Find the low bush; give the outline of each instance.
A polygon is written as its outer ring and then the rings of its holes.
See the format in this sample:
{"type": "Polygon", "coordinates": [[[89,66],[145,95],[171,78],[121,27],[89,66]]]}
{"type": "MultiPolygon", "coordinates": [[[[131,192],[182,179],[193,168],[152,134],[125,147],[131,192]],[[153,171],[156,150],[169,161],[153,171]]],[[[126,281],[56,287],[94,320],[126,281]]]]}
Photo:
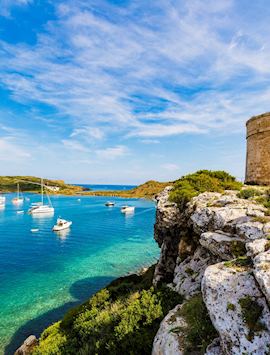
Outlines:
{"type": "Polygon", "coordinates": [[[34,352],[35,355],[78,354],[84,355],[89,354],[97,354],[101,355],[106,354],[151,354],[152,345],[154,337],[159,327],[160,322],[170,309],[182,302],[182,297],[176,293],[164,286],[155,289],[151,284],[153,273],[153,268],[142,275],[132,275],[118,279],[113,282],[107,287],[97,293],[82,305],[69,311],[64,317],[62,321],[54,324],[45,330],[42,335],[39,343],[34,352]]]}
{"type": "Polygon", "coordinates": [[[250,341],[251,340],[253,339],[255,333],[261,331],[266,330],[266,327],[260,320],[263,310],[263,306],[259,305],[257,301],[253,299],[250,295],[245,297],[240,299],[239,301],[240,307],[241,305],[242,314],[244,321],[248,327],[249,329],[249,333],[248,337],[250,341]]]}
{"type": "Polygon", "coordinates": [[[253,197],[257,196],[261,196],[262,194],[262,192],[261,192],[256,189],[250,188],[246,189],[243,189],[239,192],[237,196],[240,198],[245,199],[253,198],[253,197]]]}
{"type": "Polygon", "coordinates": [[[202,193],[207,191],[212,192],[222,192],[227,189],[234,190],[238,190],[242,187],[241,183],[236,181],[235,177],[231,176],[231,175],[224,171],[218,171],[200,170],[195,173],[184,176],[175,182],[174,187],[170,194],[170,200],[177,203],[180,207],[184,207],[192,198],[202,193]]]}
{"type": "Polygon", "coordinates": [[[207,346],[218,336],[217,332],[213,326],[208,314],[207,309],[204,303],[201,295],[196,295],[184,303],[180,313],[184,318],[188,326],[183,330],[184,334],[185,352],[187,354],[204,354],[207,346]]]}

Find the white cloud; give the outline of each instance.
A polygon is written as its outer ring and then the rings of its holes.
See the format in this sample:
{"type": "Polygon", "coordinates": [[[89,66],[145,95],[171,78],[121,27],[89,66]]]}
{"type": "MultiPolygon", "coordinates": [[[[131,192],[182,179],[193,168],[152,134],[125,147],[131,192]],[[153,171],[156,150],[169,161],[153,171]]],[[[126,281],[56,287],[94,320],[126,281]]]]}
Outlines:
{"type": "Polygon", "coordinates": [[[96,153],[99,158],[112,160],[118,158],[122,157],[128,154],[129,154],[129,150],[126,146],[120,145],[119,146],[104,148],[106,149],[101,149],[96,151],[96,153]]]}
{"type": "Polygon", "coordinates": [[[0,162],[16,162],[24,160],[22,159],[27,159],[31,158],[31,154],[24,148],[21,146],[10,137],[4,137],[0,138],[0,162]]]}
{"type": "Polygon", "coordinates": [[[72,139],[64,139],[63,141],[62,139],[62,144],[67,148],[73,150],[75,150],[81,152],[90,152],[89,148],[84,146],[84,145],[77,141],[72,139]]]}
{"type": "Polygon", "coordinates": [[[8,17],[10,16],[10,12],[13,7],[20,6],[24,6],[28,5],[33,1],[31,0],[1,0],[0,3],[0,16],[8,17]]]}
{"type": "Polygon", "coordinates": [[[169,171],[179,171],[180,169],[178,165],[173,163],[166,163],[167,164],[163,164],[161,167],[166,170],[169,171]]]}
{"type": "MultiPolygon", "coordinates": [[[[97,15],[94,4],[81,1],[76,2],[68,1],[56,5],[58,19],[50,22],[46,33],[40,34],[36,45],[0,43],[1,74],[0,79],[3,85],[12,92],[14,100],[28,104],[38,102],[50,105],[73,120],[73,136],[81,135],[90,139],[103,139],[106,135],[117,134],[144,137],[160,137],[178,134],[209,131],[216,129],[225,132],[241,127],[244,120],[250,115],[250,111],[263,111],[268,107],[269,95],[267,90],[270,70],[268,38],[270,34],[267,26],[263,27],[263,31],[258,32],[256,23],[251,23],[247,26],[244,15],[234,10],[238,2],[224,0],[219,2],[211,1],[206,6],[204,1],[184,2],[175,1],[174,5],[167,2],[157,1],[154,6],[139,2],[124,9],[104,3],[99,4],[101,11],[108,11],[111,15],[110,19],[97,15]],[[166,100],[167,104],[159,111],[151,111],[156,104],[149,104],[150,112],[134,111],[139,103],[147,108],[149,94],[153,96],[158,105],[160,100],[166,100]],[[143,11],[140,19],[134,15],[141,7],[143,11]],[[191,95],[185,96],[181,88],[191,90],[191,95]],[[145,123],[146,119],[154,120],[156,124],[145,123]],[[221,32],[226,28],[226,36],[221,32]]],[[[25,0],[20,4],[27,4],[25,0]]]]}

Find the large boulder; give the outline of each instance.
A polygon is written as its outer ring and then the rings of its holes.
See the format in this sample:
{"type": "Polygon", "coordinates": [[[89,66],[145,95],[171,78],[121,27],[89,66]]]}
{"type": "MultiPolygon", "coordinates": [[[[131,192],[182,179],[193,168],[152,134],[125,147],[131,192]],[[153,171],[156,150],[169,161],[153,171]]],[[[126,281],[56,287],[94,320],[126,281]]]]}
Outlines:
{"type": "Polygon", "coordinates": [[[180,316],[181,305],[177,305],[174,309],[171,310],[163,320],[153,342],[152,355],[184,355],[183,341],[182,343],[181,340],[184,336],[183,334],[181,337],[181,330],[187,326],[185,321],[181,315],[180,316]]]}
{"type": "Polygon", "coordinates": [[[244,242],[242,238],[236,237],[221,231],[214,232],[206,232],[202,234],[199,241],[202,246],[207,249],[213,254],[219,257],[223,260],[229,260],[239,256],[240,255],[244,255],[246,251],[244,242]]]}
{"type": "Polygon", "coordinates": [[[202,282],[202,290],[204,301],[208,310],[212,323],[220,335],[220,339],[222,351],[226,354],[234,355],[245,354],[269,354],[270,344],[270,313],[264,297],[257,285],[248,267],[240,266],[233,262],[228,262],[209,266],[206,270],[202,282]]]}

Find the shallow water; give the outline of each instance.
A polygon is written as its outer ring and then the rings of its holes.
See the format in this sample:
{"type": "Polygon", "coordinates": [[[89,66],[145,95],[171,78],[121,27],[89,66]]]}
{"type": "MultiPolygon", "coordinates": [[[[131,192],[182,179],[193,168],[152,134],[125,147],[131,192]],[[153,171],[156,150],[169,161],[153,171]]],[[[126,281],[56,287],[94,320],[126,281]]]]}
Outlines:
{"type": "Polygon", "coordinates": [[[1,302],[0,325],[0,353],[12,354],[14,350],[29,334],[38,334],[43,328],[60,318],[67,309],[83,301],[114,278],[155,262],[159,253],[158,248],[153,239],[153,228],[155,212],[155,207],[153,202],[140,199],[133,199],[113,198],[117,205],[111,208],[105,207],[106,197],[74,197],[61,196],[52,198],[52,202],[55,208],[54,216],[33,217],[27,214],[16,214],[17,209],[27,211],[31,203],[39,200],[39,195],[24,195],[32,199],[17,207],[12,205],[11,200],[14,195],[10,194],[7,198],[6,207],[0,211],[0,286],[1,302]],[[53,233],[51,229],[58,216],[73,221],[72,228],[60,234],[53,233]],[[122,204],[128,204],[136,207],[134,215],[125,215],[119,213],[122,204]],[[38,232],[31,232],[31,228],[39,228],[38,232]]]}

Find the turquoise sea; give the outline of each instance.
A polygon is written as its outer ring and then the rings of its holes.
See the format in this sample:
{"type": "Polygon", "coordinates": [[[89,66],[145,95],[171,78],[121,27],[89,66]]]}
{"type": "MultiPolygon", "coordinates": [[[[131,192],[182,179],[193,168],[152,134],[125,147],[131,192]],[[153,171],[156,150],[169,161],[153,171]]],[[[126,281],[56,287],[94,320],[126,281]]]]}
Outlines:
{"type": "Polygon", "coordinates": [[[155,206],[153,202],[141,199],[133,199],[113,198],[116,203],[115,207],[108,208],[104,205],[108,198],[104,197],[78,197],[56,196],[51,198],[55,211],[53,216],[34,217],[26,213],[17,214],[18,209],[26,211],[30,207],[30,203],[39,201],[40,195],[25,195],[31,201],[25,201],[23,205],[18,207],[10,203],[15,194],[8,194],[5,208],[0,210],[0,293],[1,297],[0,328],[0,354],[4,353],[10,355],[27,336],[31,334],[39,335],[43,328],[60,318],[68,309],[85,300],[92,294],[110,282],[114,278],[137,270],[144,266],[148,266],[157,260],[159,252],[157,245],[153,239],[153,227],[155,216],[155,206]],[[51,230],[58,216],[74,221],[70,230],[57,234],[51,230]],[[125,216],[119,211],[122,204],[128,204],[136,207],[134,214],[125,216]],[[39,228],[38,232],[31,232],[31,228],[39,228]]]}

